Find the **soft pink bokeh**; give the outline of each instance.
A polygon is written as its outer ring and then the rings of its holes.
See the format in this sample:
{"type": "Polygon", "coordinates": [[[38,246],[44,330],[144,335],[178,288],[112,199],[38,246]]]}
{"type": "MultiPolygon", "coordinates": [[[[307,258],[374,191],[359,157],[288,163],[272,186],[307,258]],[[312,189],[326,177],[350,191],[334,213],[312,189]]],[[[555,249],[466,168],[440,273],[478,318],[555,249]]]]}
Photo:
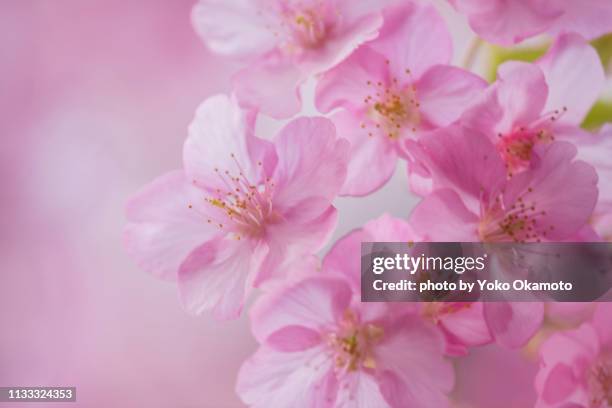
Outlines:
{"type": "Polygon", "coordinates": [[[2,146],[0,150],[1,205],[0,254],[2,269],[0,280],[0,385],[77,385],[79,406],[240,407],[233,390],[238,366],[255,346],[244,320],[219,325],[211,319],[192,319],[181,308],[174,288],[138,270],[121,248],[124,205],[128,195],[155,176],[180,165],[181,148],[195,107],[206,96],[227,89],[231,66],[210,56],[193,32],[188,20],[192,1],[73,1],[51,2],[45,1],[5,2],[0,13],[2,60],[0,64],[2,146]]]}

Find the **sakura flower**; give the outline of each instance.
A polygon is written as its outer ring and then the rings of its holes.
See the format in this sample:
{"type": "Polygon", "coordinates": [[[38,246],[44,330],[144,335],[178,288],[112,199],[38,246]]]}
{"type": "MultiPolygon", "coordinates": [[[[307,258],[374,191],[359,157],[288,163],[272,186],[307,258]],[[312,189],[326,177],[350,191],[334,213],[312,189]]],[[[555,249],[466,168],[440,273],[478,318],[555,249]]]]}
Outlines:
{"type": "Polygon", "coordinates": [[[399,318],[389,315],[383,305],[359,303],[352,292],[350,285],[343,277],[329,276],[313,276],[261,299],[251,312],[253,334],[262,346],[241,368],[238,379],[237,392],[245,403],[253,407],[344,407],[349,406],[380,407],[450,407],[446,394],[452,389],[454,378],[452,367],[443,357],[444,341],[439,332],[416,317],[405,315],[399,318]]]}
{"type": "Polygon", "coordinates": [[[601,303],[595,313],[592,322],[583,324],[577,329],[553,334],[542,346],[540,352],[540,369],[536,378],[536,387],[538,394],[537,408],[568,407],[593,408],[606,408],[612,406],[612,338],[610,329],[612,325],[610,304],[601,303]]]}
{"type": "MultiPolygon", "coordinates": [[[[467,353],[468,347],[482,345],[492,341],[492,337],[485,319],[483,310],[482,303],[468,302],[457,303],[453,302],[424,302],[419,304],[408,303],[388,304],[390,311],[397,314],[408,313],[420,315],[423,319],[436,325],[444,335],[446,342],[446,353],[450,355],[462,355],[467,353]]],[[[376,219],[368,222],[363,227],[350,232],[336,242],[323,261],[323,270],[341,274],[348,278],[354,293],[360,293],[361,288],[360,271],[360,258],[349,254],[360,254],[362,242],[417,242],[423,240],[406,221],[388,215],[384,215],[376,219]]]]}
{"type": "Polygon", "coordinates": [[[598,194],[597,187],[598,177],[593,167],[582,161],[575,160],[576,148],[568,142],[555,142],[540,150],[538,160],[531,163],[529,169],[510,178],[506,174],[505,166],[496,148],[486,136],[456,125],[433,133],[421,141],[419,148],[421,156],[432,177],[434,192],[423,199],[412,212],[410,222],[416,232],[432,240],[500,242],[521,242],[558,241],[572,239],[587,223],[594,209],[598,194]]]}
{"type": "Polygon", "coordinates": [[[343,62],[323,75],[316,88],[316,106],[320,111],[328,113],[337,108],[341,108],[332,118],[341,133],[351,140],[351,153],[347,181],[341,192],[346,195],[365,195],[377,189],[389,179],[395,170],[398,155],[402,155],[402,139],[415,137],[423,132],[450,124],[458,118],[467,104],[487,86],[481,78],[466,71],[447,65],[450,61],[452,52],[452,42],[444,22],[433,6],[405,1],[403,5],[385,10],[385,22],[377,39],[362,46],[343,62]]]}
{"type": "MultiPolygon", "coordinates": [[[[421,154],[432,177],[434,192],[424,198],[414,209],[409,221],[417,233],[432,241],[530,242],[574,240],[588,227],[587,223],[597,200],[597,176],[593,168],[584,162],[573,160],[577,151],[571,144],[564,142],[553,143],[543,150],[538,161],[533,163],[529,169],[508,179],[503,162],[495,147],[485,136],[454,125],[431,134],[420,143],[421,154]]],[[[498,343],[510,347],[522,346],[535,332],[543,320],[543,305],[539,303],[500,303],[487,303],[484,308],[484,315],[493,336],[498,343]]]]}
{"type": "Polygon", "coordinates": [[[542,33],[547,33],[554,36],[564,32],[577,32],[590,40],[612,31],[612,3],[606,0],[586,0],[582,1],[568,0],[448,0],[459,11],[467,15],[470,26],[478,35],[490,42],[508,46],[521,42],[526,39],[542,33]]]}
{"type": "Polygon", "coordinates": [[[273,143],[253,136],[254,115],[240,110],[234,101],[225,96],[216,96],[208,99],[199,107],[184,146],[184,171],[175,171],[156,180],[134,196],[127,206],[128,223],[125,233],[125,246],[142,268],[163,278],[177,279],[182,301],[187,310],[196,313],[212,308],[219,318],[237,317],[251,288],[274,277],[287,263],[318,250],[325,242],[336,224],[336,209],[330,204],[345,179],[348,142],[336,137],[333,124],[325,118],[302,118],[292,121],[281,130],[273,143]]]}
{"type": "Polygon", "coordinates": [[[577,35],[565,35],[558,38],[549,51],[536,65],[518,62],[508,62],[499,67],[497,80],[462,117],[462,122],[465,126],[488,136],[495,144],[504,161],[509,173],[515,173],[528,168],[536,146],[549,143],[557,139],[562,139],[570,141],[579,147],[584,140],[579,125],[598,97],[604,83],[603,68],[595,50],[577,35]]]}
{"type": "Polygon", "coordinates": [[[257,108],[274,117],[281,118],[292,116],[300,110],[301,102],[297,87],[310,76],[323,72],[343,60],[360,44],[376,37],[383,20],[380,10],[389,0],[374,2],[364,0],[200,0],[193,10],[192,19],[196,30],[210,49],[221,54],[249,59],[249,65],[236,75],[234,86],[240,102],[245,106],[257,108]]]}

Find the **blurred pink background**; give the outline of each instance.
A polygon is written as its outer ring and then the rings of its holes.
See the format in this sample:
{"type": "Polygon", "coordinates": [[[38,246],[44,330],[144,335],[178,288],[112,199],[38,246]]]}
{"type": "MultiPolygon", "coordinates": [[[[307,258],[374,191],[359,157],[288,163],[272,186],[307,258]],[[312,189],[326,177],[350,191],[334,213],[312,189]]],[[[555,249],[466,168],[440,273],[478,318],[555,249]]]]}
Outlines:
{"type": "MultiPolygon", "coordinates": [[[[0,15],[2,59],[0,63],[1,146],[0,151],[0,255],[2,271],[0,277],[0,386],[77,386],[78,407],[242,407],[234,392],[234,381],[241,362],[256,349],[245,316],[234,322],[215,322],[211,316],[190,317],[180,307],[175,285],[158,280],[137,269],[122,249],[123,207],[128,196],[151,179],[181,165],[181,153],[186,129],[199,102],[211,94],[229,91],[229,76],[236,66],[207,52],[190,27],[189,13],[193,0],[79,1],[3,1],[0,15]]],[[[407,194],[403,167],[383,190],[365,199],[339,199],[341,218],[336,237],[385,211],[405,217],[416,200],[407,194]]],[[[458,366],[467,374],[458,384],[465,392],[466,406],[503,406],[494,403],[498,388],[484,392],[479,377],[492,368],[487,353],[496,355],[495,365],[505,365],[498,350],[483,349],[458,366]]],[[[533,398],[530,381],[534,366],[527,360],[506,367],[521,374],[516,381],[501,385],[522,390],[518,401],[506,401],[507,406],[526,407],[533,398]]]]}

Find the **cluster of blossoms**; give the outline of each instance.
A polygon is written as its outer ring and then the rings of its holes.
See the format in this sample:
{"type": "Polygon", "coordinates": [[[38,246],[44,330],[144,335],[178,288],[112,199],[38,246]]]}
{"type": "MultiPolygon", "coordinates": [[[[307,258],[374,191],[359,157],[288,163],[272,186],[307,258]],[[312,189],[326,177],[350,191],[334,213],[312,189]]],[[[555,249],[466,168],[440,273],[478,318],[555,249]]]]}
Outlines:
{"type": "MultiPolygon", "coordinates": [[[[547,53],[535,63],[510,61],[499,66],[496,81],[490,84],[475,74],[451,65],[452,38],[434,6],[411,0],[200,0],[192,12],[195,29],[212,51],[244,61],[244,68],[234,75],[233,94],[209,97],[198,108],[183,150],[184,168],[161,177],[139,191],[127,206],[126,248],[142,268],[162,278],[176,280],[185,309],[196,314],[210,309],[220,320],[239,316],[250,293],[256,287],[264,292],[250,312],[253,333],[261,348],[241,367],[236,390],[243,401],[252,407],[448,407],[454,384],[453,361],[469,353],[470,348],[493,343],[500,347],[517,348],[530,344],[548,318],[544,303],[461,303],[381,304],[360,302],[360,243],[368,241],[475,241],[492,242],[601,241],[611,238],[612,127],[589,133],[579,126],[599,95],[606,77],[599,58],[587,40],[612,31],[612,1],[603,0],[450,0],[478,35],[491,42],[509,46],[537,34],[547,33],[554,40],[547,53]],[[336,226],[335,196],[365,196],[382,187],[392,176],[399,160],[405,162],[412,192],[423,198],[405,220],[383,215],[339,239],[321,261],[315,256],[328,242],[336,226]],[[278,119],[293,118],[273,137],[255,135],[255,120],[262,114],[278,119]],[[321,116],[294,118],[302,109],[302,83],[315,80],[314,104],[321,116]]],[[[612,407],[612,315],[604,304],[571,330],[559,330],[539,345],[541,368],[534,381],[538,394],[537,407],[594,408],[612,407]]]]}

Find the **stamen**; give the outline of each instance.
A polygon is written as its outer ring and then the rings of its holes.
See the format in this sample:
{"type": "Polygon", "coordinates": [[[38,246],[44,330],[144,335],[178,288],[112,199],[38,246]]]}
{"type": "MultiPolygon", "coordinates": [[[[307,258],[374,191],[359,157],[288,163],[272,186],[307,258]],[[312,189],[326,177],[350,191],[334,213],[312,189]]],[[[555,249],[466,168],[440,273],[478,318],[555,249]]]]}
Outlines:
{"type": "MultiPolygon", "coordinates": [[[[262,182],[254,184],[249,181],[243,168],[233,153],[230,156],[238,172],[237,176],[228,170],[213,169],[220,182],[221,188],[217,188],[212,196],[205,197],[204,201],[211,206],[213,211],[207,212],[206,217],[207,223],[214,224],[220,229],[226,229],[235,232],[235,237],[238,241],[245,235],[251,236],[261,234],[269,222],[273,222],[276,216],[273,211],[272,196],[274,184],[269,178],[262,182]]],[[[258,167],[264,166],[261,162],[257,162],[258,167]]],[[[194,208],[190,203],[189,208],[194,208]]]]}
{"type": "Polygon", "coordinates": [[[546,215],[546,211],[538,209],[538,202],[530,198],[534,191],[533,187],[529,187],[525,193],[518,197],[515,203],[510,206],[510,208],[505,208],[500,197],[496,197],[494,202],[489,206],[485,205],[481,205],[481,220],[478,232],[482,240],[486,242],[502,242],[511,241],[519,243],[532,242],[541,242],[542,239],[546,239],[548,232],[554,230],[555,225],[545,225],[538,220],[542,217],[546,215]]]}
{"type": "Polygon", "coordinates": [[[347,310],[343,319],[336,332],[330,333],[327,337],[333,360],[337,370],[344,372],[351,372],[363,368],[373,369],[377,367],[372,351],[372,347],[382,339],[384,332],[382,328],[373,324],[361,324],[355,314],[351,311],[347,310]]]}
{"type": "MultiPolygon", "coordinates": [[[[421,121],[419,110],[420,104],[417,99],[416,88],[413,84],[409,85],[402,85],[397,77],[392,77],[389,84],[378,81],[374,84],[370,79],[365,83],[370,87],[374,86],[374,93],[365,96],[364,101],[366,108],[367,121],[365,121],[360,125],[364,130],[367,126],[366,123],[372,123],[378,132],[383,134],[387,138],[394,140],[398,139],[404,135],[404,129],[415,132],[421,121]]],[[[368,136],[372,136],[372,132],[368,132],[368,136]]],[[[409,70],[406,70],[407,74],[411,75],[409,70]]]]}

